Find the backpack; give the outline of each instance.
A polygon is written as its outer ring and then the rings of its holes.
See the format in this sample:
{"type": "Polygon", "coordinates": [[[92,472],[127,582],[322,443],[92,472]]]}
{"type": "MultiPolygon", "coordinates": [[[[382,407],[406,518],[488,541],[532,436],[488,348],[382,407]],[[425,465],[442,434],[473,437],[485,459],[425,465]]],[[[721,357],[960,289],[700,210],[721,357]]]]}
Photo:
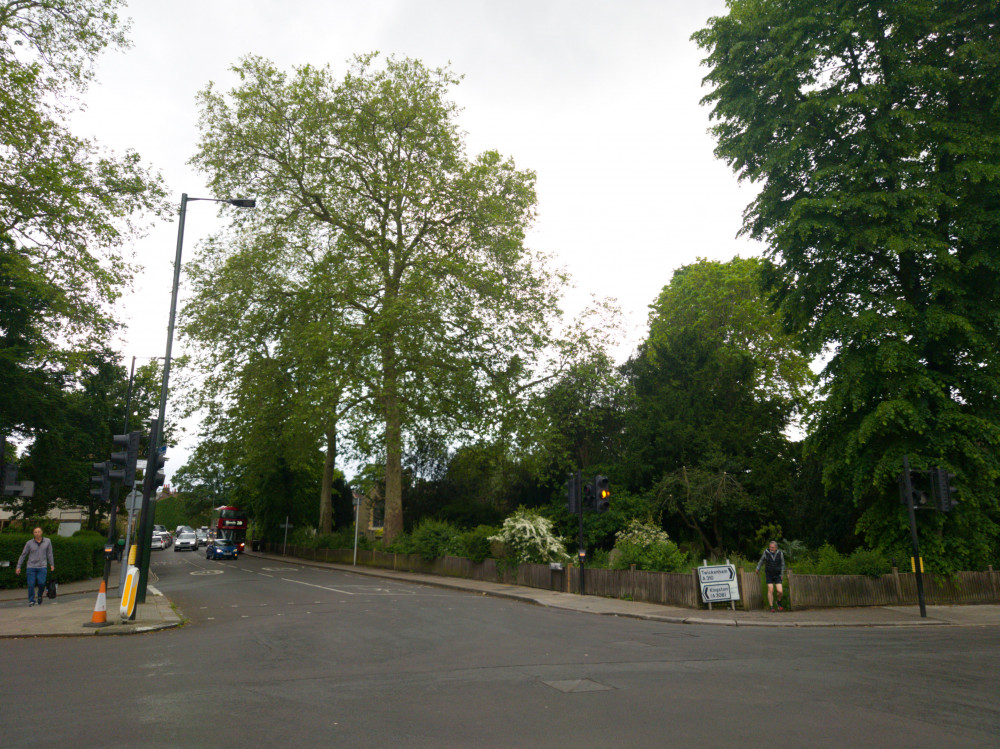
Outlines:
{"type": "Polygon", "coordinates": [[[46,585],[46,594],[49,599],[53,599],[56,598],[58,585],[55,580],[49,579],[46,585]]]}

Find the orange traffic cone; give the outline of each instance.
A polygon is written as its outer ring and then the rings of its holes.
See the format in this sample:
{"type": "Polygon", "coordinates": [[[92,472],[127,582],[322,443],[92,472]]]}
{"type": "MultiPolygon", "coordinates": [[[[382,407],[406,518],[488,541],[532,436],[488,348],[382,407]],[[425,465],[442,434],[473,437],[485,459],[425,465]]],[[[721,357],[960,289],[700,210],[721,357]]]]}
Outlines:
{"type": "Polygon", "coordinates": [[[108,626],[106,610],[106,582],[102,580],[97,599],[93,613],[91,622],[83,624],[86,627],[101,627],[108,626]]]}

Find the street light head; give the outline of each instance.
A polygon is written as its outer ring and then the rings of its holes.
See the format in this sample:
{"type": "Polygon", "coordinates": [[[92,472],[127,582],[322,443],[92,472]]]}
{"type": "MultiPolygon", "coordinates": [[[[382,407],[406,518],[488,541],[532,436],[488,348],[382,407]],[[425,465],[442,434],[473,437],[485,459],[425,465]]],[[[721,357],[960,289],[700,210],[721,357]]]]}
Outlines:
{"type": "Polygon", "coordinates": [[[236,207],[247,208],[254,208],[256,204],[255,199],[229,199],[227,202],[236,207]]]}

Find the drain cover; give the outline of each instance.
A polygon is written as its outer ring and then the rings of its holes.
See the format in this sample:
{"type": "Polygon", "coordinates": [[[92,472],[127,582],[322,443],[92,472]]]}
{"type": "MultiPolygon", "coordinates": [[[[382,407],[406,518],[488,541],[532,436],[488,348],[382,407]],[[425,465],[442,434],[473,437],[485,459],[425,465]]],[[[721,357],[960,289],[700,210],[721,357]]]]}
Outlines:
{"type": "Polygon", "coordinates": [[[553,688],[565,693],[601,691],[608,691],[615,688],[588,679],[576,679],[574,680],[543,681],[543,683],[553,688]]]}

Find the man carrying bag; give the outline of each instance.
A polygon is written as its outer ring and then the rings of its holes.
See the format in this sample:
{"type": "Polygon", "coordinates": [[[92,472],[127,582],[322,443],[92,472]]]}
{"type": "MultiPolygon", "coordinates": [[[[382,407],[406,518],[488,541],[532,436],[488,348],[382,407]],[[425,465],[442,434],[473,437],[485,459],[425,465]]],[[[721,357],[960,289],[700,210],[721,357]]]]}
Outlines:
{"type": "Polygon", "coordinates": [[[27,560],[27,577],[29,606],[35,606],[35,592],[36,586],[38,593],[38,605],[42,604],[44,600],[43,593],[46,587],[47,565],[49,571],[54,572],[54,559],[51,541],[43,536],[41,527],[36,527],[33,532],[33,538],[27,542],[18,560],[15,570],[15,575],[19,575],[23,563],[27,560]]]}

